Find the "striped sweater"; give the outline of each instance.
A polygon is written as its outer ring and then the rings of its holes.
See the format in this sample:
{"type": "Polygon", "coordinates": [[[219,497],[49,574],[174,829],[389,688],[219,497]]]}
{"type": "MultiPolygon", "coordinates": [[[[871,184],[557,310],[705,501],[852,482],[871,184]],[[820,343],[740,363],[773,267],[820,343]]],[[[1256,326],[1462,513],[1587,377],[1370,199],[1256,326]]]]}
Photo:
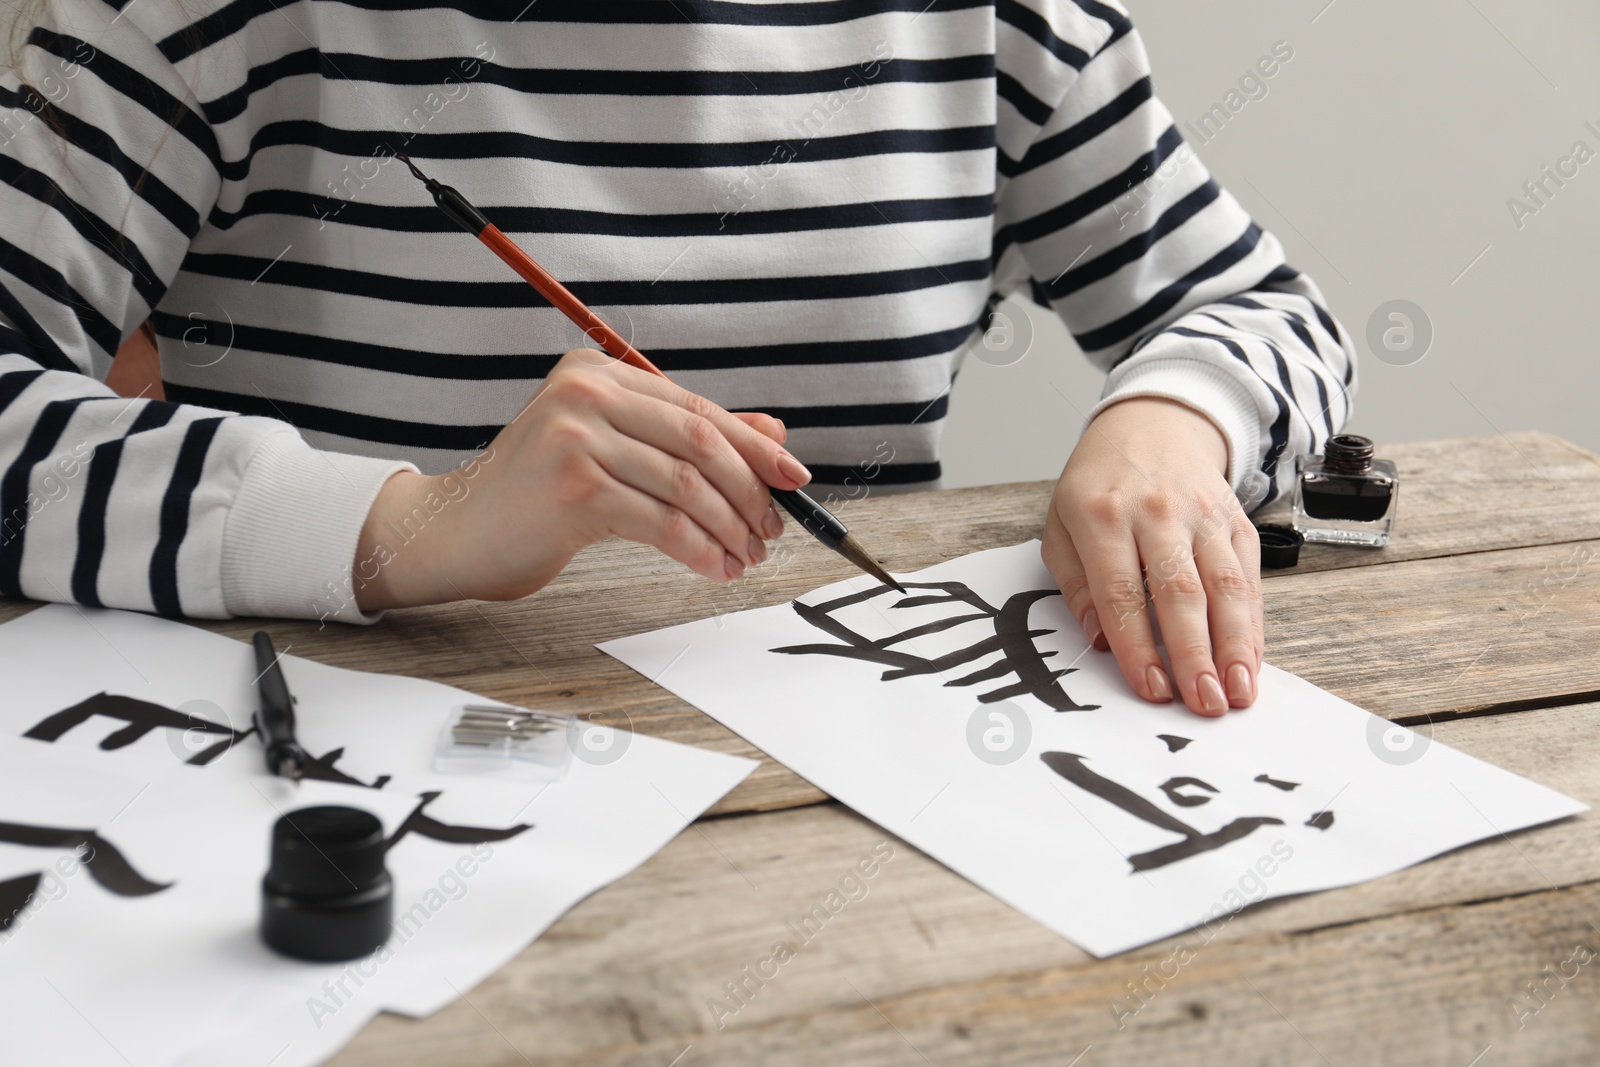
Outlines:
{"type": "Polygon", "coordinates": [[[1103,404],[1135,395],[1173,397],[1211,416],[1227,437],[1234,491],[1251,504],[1282,491],[1296,453],[1313,450],[1350,415],[1354,349],[1313,284],[1204,170],[1153,93],[1145,51],[1123,8],[1096,0],[532,0],[447,0],[440,6],[383,0],[50,0],[0,89],[0,594],[202,617],[250,614],[364,619],[346,596],[357,535],[381,483],[400,468],[439,472],[469,460],[523,406],[579,331],[438,210],[393,155],[402,151],[457,188],[684,386],[732,409],[766,410],[787,422],[791,448],[827,485],[863,469],[878,487],[934,486],[949,388],[995,297],[1020,291],[1060,313],[1089,360],[1109,373],[1103,404]],[[100,383],[119,342],[149,318],[156,327],[167,400],[120,399],[100,383]]]}

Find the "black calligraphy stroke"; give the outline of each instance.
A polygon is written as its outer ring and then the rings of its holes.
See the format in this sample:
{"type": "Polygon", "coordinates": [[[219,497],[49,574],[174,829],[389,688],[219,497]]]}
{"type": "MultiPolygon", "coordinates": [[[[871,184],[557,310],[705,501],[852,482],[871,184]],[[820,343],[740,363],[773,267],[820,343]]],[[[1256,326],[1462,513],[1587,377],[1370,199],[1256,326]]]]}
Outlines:
{"type": "Polygon", "coordinates": [[[1159,787],[1166,796],[1175,804],[1182,807],[1200,806],[1208,802],[1211,798],[1202,794],[1183,793],[1179,791],[1185,787],[1194,787],[1214,794],[1219,792],[1215,787],[1199,779],[1191,777],[1173,777],[1159,787]]]}
{"type": "Polygon", "coordinates": [[[425,814],[424,809],[442,794],[436,790],[419,794],[419,803],[384,844],[386,852],[410,833],[451,844],[477,844],[509,840],[532,828],[532,824],[517,824],[504,828],[494,828],[447,824],[425,814]]]}
{"type": "MultiPolygon", "coordinates": [[[[110,752],[128,746],[156,729],[198,730],[221,738],[185,763],[205,767],[232,744],[259,731],[254,727],[244,731],[130,697],[101,693],[43,719],[23,736],[50,744],[98,714],[127,723],[101,740],[99,748],[110,752]]],[[[77,850],[94,881],[118,896],[135,897],[160,892],[174,883],[155,883],[140,875],[114,845],[92,831],[0,822],[0,842],[25,846],[77,850]]],[[[448,824],[427,815],[424,809],[442,794],[438,791],[420,793],[418,804],[384,844],[387,851],[410,833],[451,844],[477,844],[509,840],[534,827],[522,822],[506,828],[448,824]]],[[[0,932],[7,929],[36,893],[44,872],[37,872],[0,882],[0,932]]],[[[369,785],[341,772],[333,765],[344,755],[344,748],[337,748],[305,764],[304,778],[381,790],[392,776],[382,775],[369,785]]]]}
{"type": "MultiPolygon", "coordinates": [[[[141,876],[111,843],[92,831],[0,822],[0,842],[33,847],[60,848],[78,851],[93,880],[116,895],[128,897],[146,896],[169,888],[173,883],[156,883],[141,876]]],[[[520,823],[504,828],[483,827],[445,823],[426,814],[424,809],[442,794],[438,791],[421,792],[418,804],[385,842],[386,851],[412,833],[448,844],[478,844],[509,840],[533,828],[533,824],[520,823]]],[[[43,871],[0,882],[0,930],[5,930],[28,903],[39,884],[43,871]]]]}
{"type": "Polygon", "coordinates": [[[135,698],[101,692],[42,720],[24,734],[25,738],[53,742],[96,715],[123,721],[128,724],[103,738],[98,747],[105,751],[114,751],[134,743],[155,729],[162,728],[219,735],[222,739],[185,761],[189,765],[206,766],[235,743],[256,732],[254,727],[244,731],[135,698]]]}
{"type": "Polygon", "coordinates": [[[979,703],[993,703],[1026,693],[1059,712],[1097,710],[1099,705],[1079,705],[1061,688],[1060,679],[1077,668],[1050,669],[1044,661],[1058,653],[1038,651],[1032,640],[1057,631],[1028,628],[1028,614],[1034,603],[1061,593],[1053,588],[1014,593],[997,609],[960,582],[905,583],[905,588],[931,590],[927,595],[906,596],[889,606],[894,609],[962,603],[976,610],[927,623],[876,641],[854,631],[834,617],[833,613],[893,591],[881,586],[811,605],[795,600],[792,605],[803,620],[845,644],[816,643],[779,647],[770,652],[793,655],[829,655],[888,666],[881,676],[883,681],[941,673],[998,652],[1000,660],[945,683],[952,687],[972,686],[1014,674],[1017,681],[979,694],[979,703]],[[939,657],[926,658],[890,646],[987,618],[994,622],[994,635],[939,657]]]}
{"type": "Polygon", "coordinates": [[[148,880],[138,873],[114,845],[91,830],[59,828],[17,823],[0,822],[0,842],[30,847],[53,848],[78,851],[82,857],[80,861],[89,871],[92,878],[103,887],[116,895],[132,897],[149,895],[167,889],[173,883],[159,883],[148,880]]]}
{"type": "MultiPolygon", "coordinates": [[[[184,762],[193,766],[206,766],[235,744],[260,731],[254,724],[243,732],[198,716],[134,698],[102,692],[68,708],[46,717],[25,733],[23,737],[52,743],[96,715],[128,723],[101,739],[99,749],[113,751],[126,747],[156,729],[172,729],[217,735],[220,739],[184,762]]],[[[308,761],[302,771],[303,778],[380,790],[391,778],[383,774],[369,784],[338,770],[335,764],[345,753],[341,747],[308,761]]]]}
{"type": "Polygon", "coordinates": [[[1292,791],[1298,787],[1300,783],[1291,782],[1273,779],[1268,774],[1260,774],[1252,780],[1259,783],[1267,784],[1283,791],[1292,791]]]}
{"type": "Polygon", "coordinates": [[[344,747],[338,747],[321,756],[307,760],[300,769],[303,778],[380,790],[391,780],[391,775],[385,774],[379,776],[370,784],[361,781],[337,769],[334,765],[344,754],[344,747]]]}
{"type": "Polygon", "coordinates": [[[1169,752],[1176,752],[1182,749],[1191,743],[1191,739],[1185,738],[1180,736],[1167,734],[1158,734],[1158,739],[1166,743],[1169,752]]]}
{"type": "Polygon", "coordinates": [[[1088,792],[1159,828],[1179,835],[1184,839],[1163,847],[1128,857],[1134,872],[1153,869],[1215,849],[1244,837],[1265,825],[1284,825],[1281,819],[1263,816],[1249,816],[1236,819],[1212,833],[1203,833],[1128,788],[1089,769],[1080,755],[1066,752],[1050,751],[1041,754],[1041,760],[1059,775],[1088,792]]]}
{"type": "Polygon", "coordinates": [[[35,872],[30,874],[0,882],[0,932],[7,930],[15,919],[26,907],[32,898],[41,880],[43,872],[35,872]]]}

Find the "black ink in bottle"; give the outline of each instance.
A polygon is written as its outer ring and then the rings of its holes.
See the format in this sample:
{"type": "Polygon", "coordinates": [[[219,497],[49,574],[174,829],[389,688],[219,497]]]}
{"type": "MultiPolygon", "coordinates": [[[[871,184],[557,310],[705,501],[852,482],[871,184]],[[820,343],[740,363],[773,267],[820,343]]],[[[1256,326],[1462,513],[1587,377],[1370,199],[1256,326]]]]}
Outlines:
{"type": "Polygon", "coordinates": [[[1398,494],[1398,479],[1393,462],[1375,458],[1372,440],[1358,435],[1342,434],[1330,438],[1322,455],[1299,457],[1293,504],[1293,524],[1306,541],[1380,548],[1388,543],[1394,520],[1398,494]]]}

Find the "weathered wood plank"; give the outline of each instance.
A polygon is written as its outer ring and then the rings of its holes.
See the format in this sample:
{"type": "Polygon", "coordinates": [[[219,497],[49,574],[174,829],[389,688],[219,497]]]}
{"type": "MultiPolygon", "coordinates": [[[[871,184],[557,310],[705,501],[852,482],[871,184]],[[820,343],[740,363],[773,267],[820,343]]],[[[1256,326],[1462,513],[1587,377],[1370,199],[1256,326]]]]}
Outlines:
{"type": "MultiPolygon", "coordinates": [[[[381,1017],[332,1062],[337,1067],[521,1063],[508,1041],[537,1064],[666,1064],[692,1043],[687,1063],[920,1063],[879,1009],[935,1063],[1067,1064],[1087,1043],[1116,1062],[1319,1062],[1244,979],[1252,981],[1337,1063],[1468,1063],[1489,1041],[1513,1054],[1493,1062],[1558,1063],[1578,1049],[1600,1049],[1595,1012],[1600,972],[1591,967],[1516,1037],[1506,999],[1583,939],[1600,952],[1600,931],[1588,925],[1600,900],[1600,843],[1590,815],[1484,843],[1363,885],[1256,906],[1215,927],[1209,941],[1194,933],[1109,960],[1096,961],[902,842],[857,895],[804,945],[791,927],[885,838],[883,831],[833,804],[700,822],[638,871],[586,901],[462,1002],[421,1023],[381,1017]],[[744,977],[782,939],[798,948],[761,987],[744,977]],[[1128,998],[1127,982],[1145,982],[1148,968],[1173,980],[1155,986],[1147,1008],[1128,998]],[[724,983],[745,980],[746,1004],[729,996],[724,983]],[[1196,955],[1176,968],[1171,962],[1180,940],[1196,955]],[[1133,1011],[1119,1031],[1112,1003],[1133,1011]]],[[[1600,805],[1600,703],[1441,723],[1435,738],[1600,805]]]]}
{"type": "MultiPolygon", "coordinates": [[[[1398,462],[1402,482],[1400,519],[1395,544],[1377,552],[1308,545],[1299,569],[1320,570],[1600,537],[1600,460],[1579,447],[1548,434],[1528,430],[1511,434],[1394,444],[1380,448],[1379,454],[1398,462]]],[[[892,496],[861,489],[862,499],[850,499],[835,507],[892,567],[910,571],[976,548],[1011,544],[1040,535],[1052,483],[1041,481],[892,496]]],[[[803,555],[794,556],[777,599],[849,575],[850,569],[830,554],[807,544],[803,555]]],[[[611,574],[618,561],[605,548],[579,557],[565,578],[535,599],[553,599],[562,585],[582,586],[611,574]]],[[[0,598],[0,623],[31,609],[33,603],[0,598]]],[[[756,587],[775,587],[777,566],[769,563],[756,587]]],[[[1285,507],[1275,504],[1262,518],[1286,515],[1285,507]]],[[[677,573],[681,568],[662,563],[656,573],[677,573]]],[[[710,592],[710,582],[688,582],[689,587],[710,592]]]]}
{"type": "MultiPolygon", "coordinates": [[[[1600,691],[1600,660],[1587,653],[1600,646],[1600,612],[1594,592],[1597,562],[1573,566],[1587,552],[1600,553],[1600,542],[1555,545],[1413,561],[1363,569],[1272,577],[1266,581],[1269,660],[1379,714],[1411,722],[1442,718],[1512,701],[1552,701],[1600,691]]],[[[670,739],[762,759],[762,767],[712,810],[716,813],[779,808],[823,799],[819,791],[677,697],[598,652],[592,642],[717,612],[704,604],[670,607],[625,595],[633,568],[656,564],[644,551],[617,553],[627,567],[593,582],[594,590],[580,599],[564,595],[543,604],[484,605],[399,614],[380,631],[341,632],[339,642],[313,645],[314,658],[360,669],[397,669],[458,684],[513,703],[560,707],[670,739]]],[[[304,650],[294,629],[279,642],[304,650]]],[[[243,639],[254,624],[225,624],[243,639]]],[[[687,580],[672,575],[661,581],[687,589],[687,580]]]]}
{"type": "MultiPolygon", "coordinates": [[[[1217,1064],[1443,1064],[1467,1067],[1490,1063],[1576,1067],[1593,1064],[1600,1055],[1600,991],[1594,952],[1600,941],[1589,918],[1600,904],[1600,885],[1593,884],[1483,905],[1416,913],[1259,944],[1236,944],[1211,947],[1177,971],[1173,989],[1161,991],[1119,1032],[1113,1005],[1130,1000],[1126,975],[1052,969],[975,985],[943,987],[896,998],[878,998],[846,987],[826,1013],[734,1031],[697,1043],[682,1063],[783,1067],[835,1062],[857,1067],[899,1067],[926,1062],[948,1067],[1060,1067],[1068,1063],[1180,1067],[1210,1067],[1217,1064]],[[1547,982],[1545,1004],[1526,991],[1532,982],[1547,982]]],[[[660,1040],[631,1050],[611,1049],[581,1062],[600,1065],[665,1061],[689,1045],[660,1040]]],[[[484,1041],[485,1027],[462,1036],[488,1053],[494,1040],[521,1041],[513,1016],[491,1016],[505,1033],[484,1041]]],[[[518,1063],[508,1050],[472,1061],[484,1065],[518,1063]]],[[[580,1062],[545,1058],[549,1065],[580,1062]]]]}
{"type": "MultiPolygon", "coordinates": [[[[1600,495],[1596,491],[1600,465],[1591,454],[1559,438],[1536,432],[1419,442],[1378,448],[1379,455],[1396,461],[1402,488],[1392,544],[1377,550],[1307,545],[1296,570],[1302,573],[1577,540],[1600,538],[1600,495]]],[[[1286,501],[1256,515],[1258,521],[1289,521],[1286,501]]]]}
{"type": "MultiPolygon", "coordinates": [[[[1582,656],[1557,673],[1548,664],[1594,636],[1588,607],[1596,598],[1557,584],[1541,587],[1556,603],[1520,624],[1530,630],[1511,634],[1504,622],[1541,606],[1521,586],[1545,581],[1567,552],[1482,554],[1505,547],[1547,545],[1600,535],[1600,465],[1580,450],[1545,434],[1526,433],[1394,446],[1384,451],[1403,467],[1402,537],[1379,552],[1309,546],[1303,568],[1268,580],[1269,659],[1383,715],[1448,716],[1492,703],[1599,689],[1591,657],[1582,656]],[[1471,550],[1475,557],[1384,567],[1371,564],[1429,559],[1471,550]]],[[[593,649],[595,642],[689,620],[786,600],[851,572],[842,559],[790,531],[769,563],[734,585],[709,584],[643,546],[613,541],[587,549],[547,590],[512,604],[461,604],[394,612],[375,628],[356,628],[280,620],[266,624],[280,646],[333,665],[431,678],[513,703],[554,707],[698,746],[754,757],[761,754],[716,722],[593,649]]],[[[972,550],[1016,543],[1038,535],[1050,485],[1036,483],[852,500],[838,510],[855,531],[899,569],[919,568],[972,550]]],[[[824,795],[768,758],[714,812],[770,809],[816,802],[824,795]]],[[[204,624],[246,641],[258,619],[204,624]]],[[[0,621],[32,607],[0,599],[0,621]]]]}
{"type": "Polygon", "coordinates": [[[1404,562],[1355,572],[1330,572],[1267,579],[1267,644],[1270,661],[1383,716],[1408,722],[1506,705],[1569,702],[1600,696],[1600,597],[1600,540],[1404,562]]]}

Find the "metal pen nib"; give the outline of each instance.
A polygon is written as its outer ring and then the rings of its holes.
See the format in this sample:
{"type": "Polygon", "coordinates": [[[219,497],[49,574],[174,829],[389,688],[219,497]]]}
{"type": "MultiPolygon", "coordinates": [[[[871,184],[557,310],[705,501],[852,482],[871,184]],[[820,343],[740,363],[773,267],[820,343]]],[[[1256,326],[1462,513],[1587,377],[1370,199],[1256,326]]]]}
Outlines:
{"type": "Polygon", "coordinates": [[[302,770],[298,761],[289,756],[285,755],[278,762],[276,772],[278,776],[290,779],[298,786],[303,778],[302,770]]]}

